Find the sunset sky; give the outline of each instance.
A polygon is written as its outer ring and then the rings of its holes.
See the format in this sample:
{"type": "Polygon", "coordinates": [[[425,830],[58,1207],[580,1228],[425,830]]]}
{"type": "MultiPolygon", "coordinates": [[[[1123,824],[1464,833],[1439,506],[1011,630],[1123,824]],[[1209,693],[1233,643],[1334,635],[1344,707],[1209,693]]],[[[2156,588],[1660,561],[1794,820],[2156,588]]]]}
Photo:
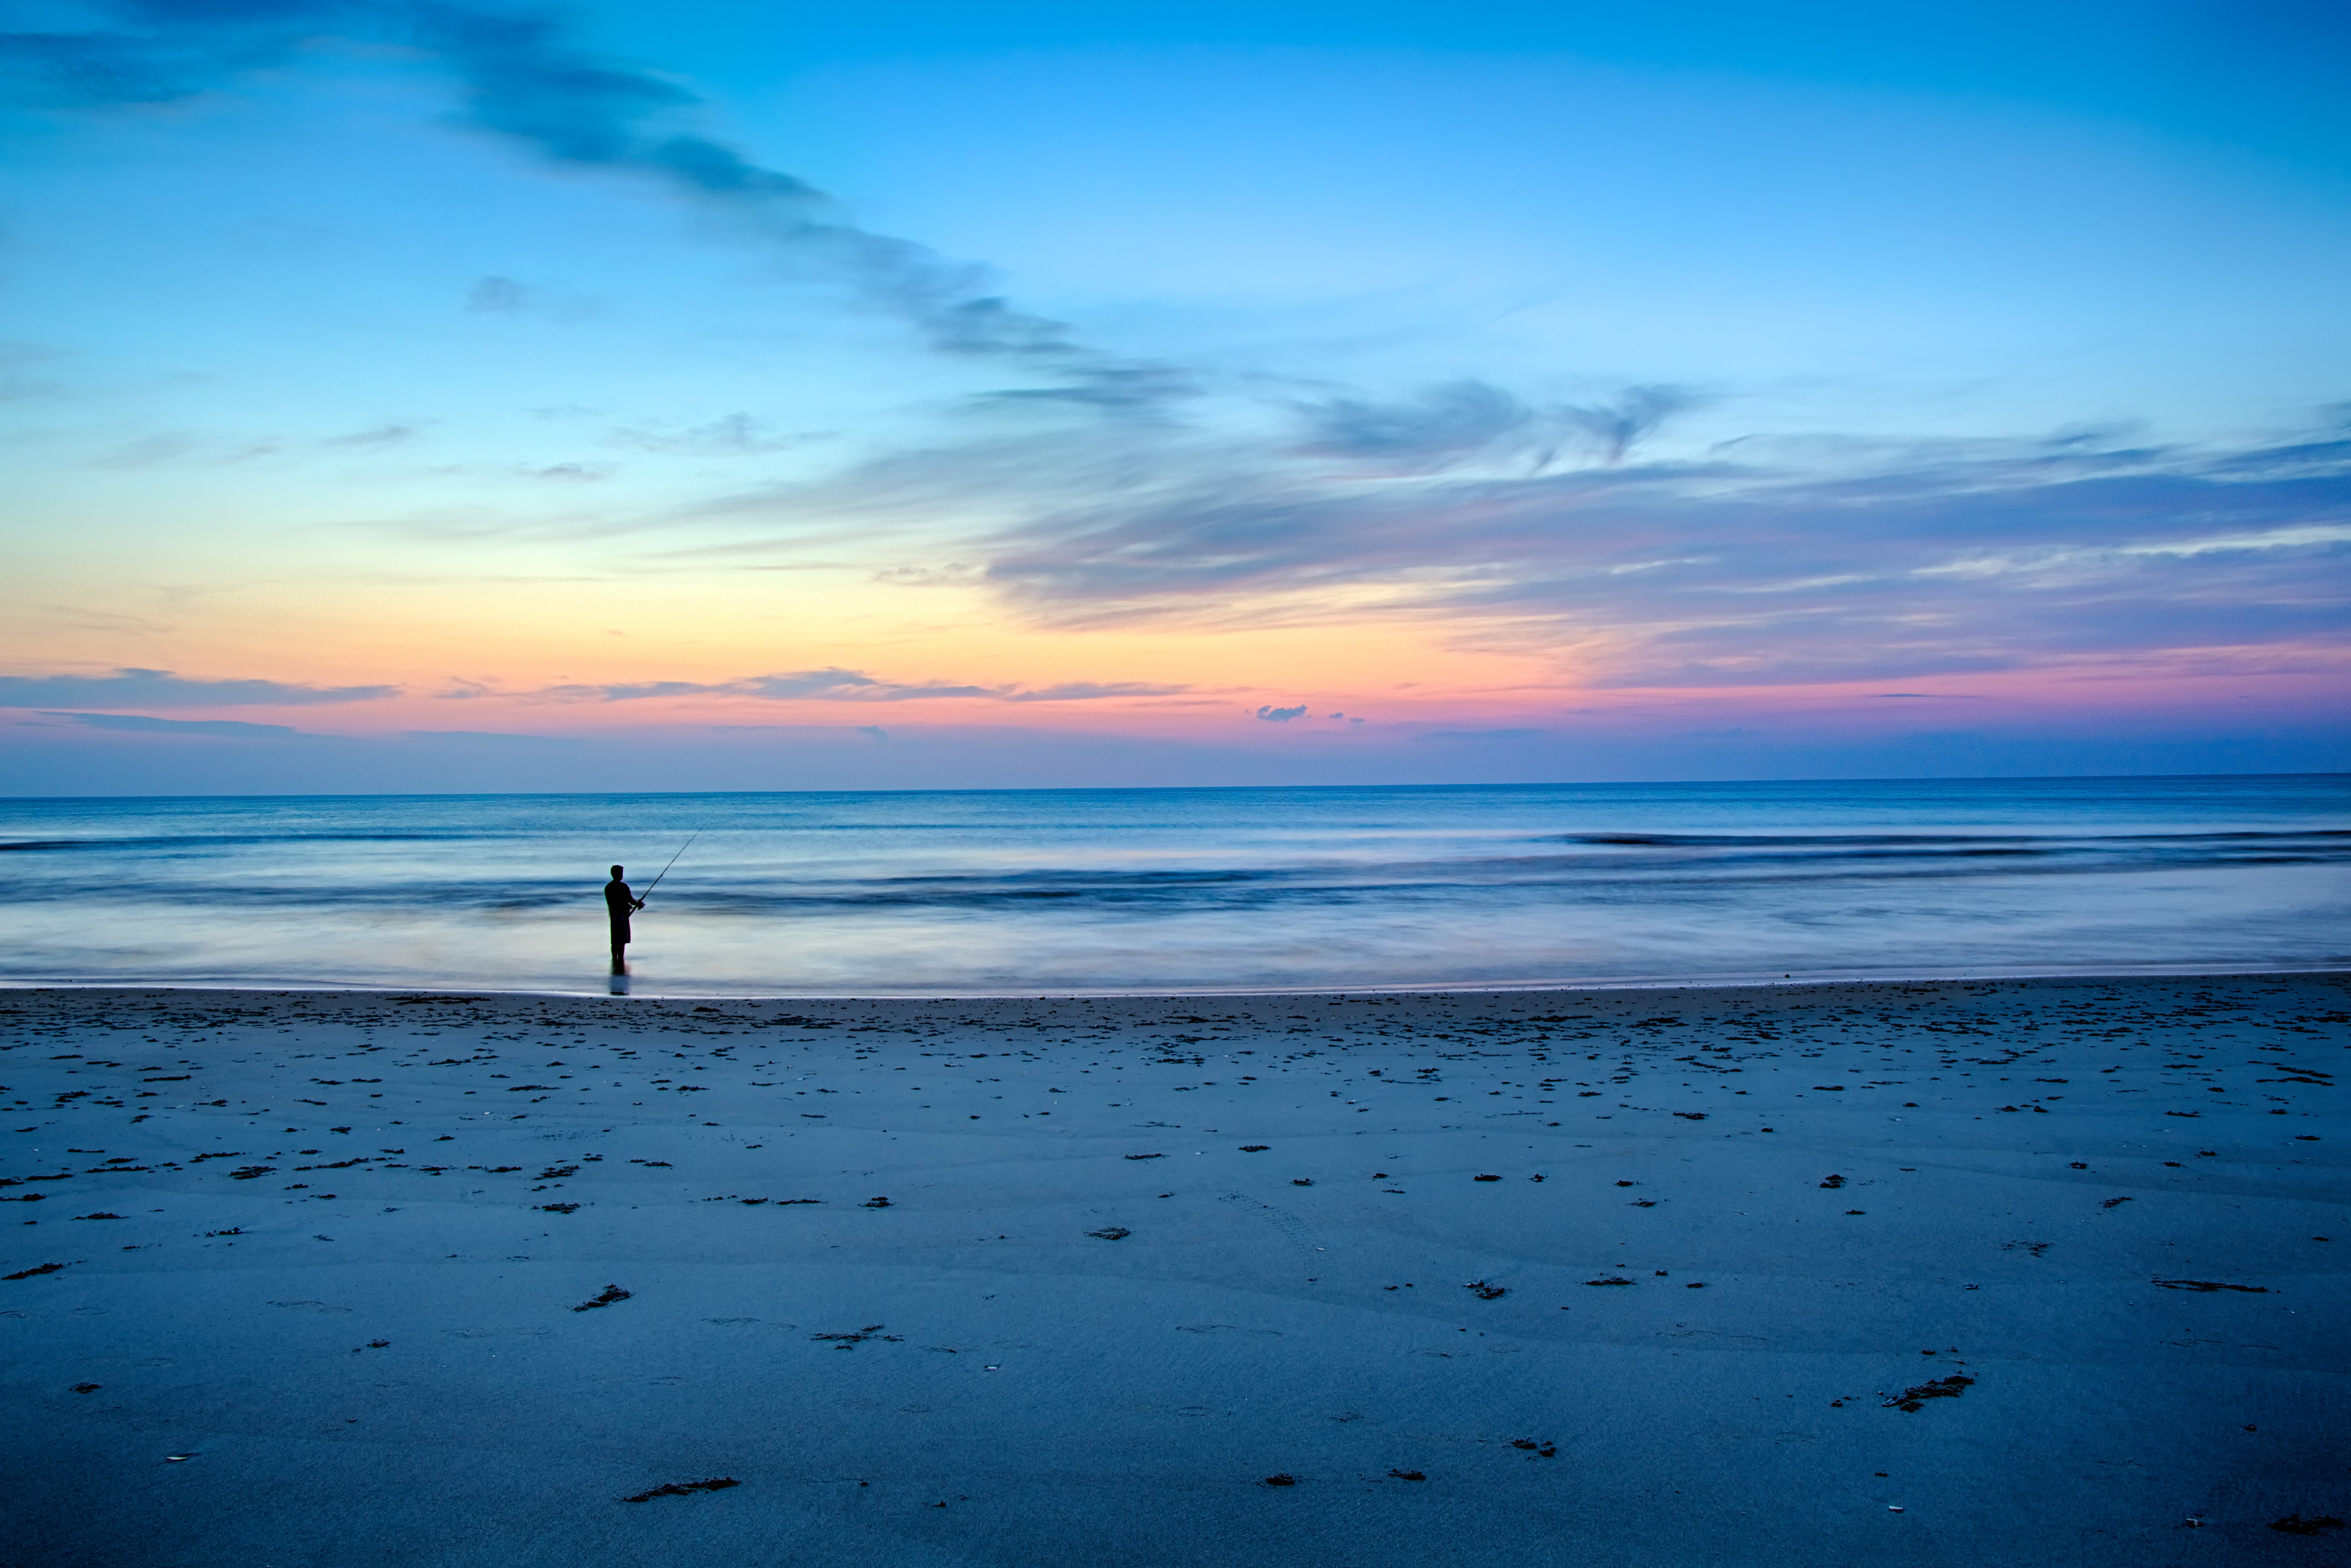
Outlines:
{"type": "Polygon", "coordinates": [[[416,0],[28,0],[0,35],[0,791],[20,794],[1427,782],[2351,769],[2346,607],[2351,586],[2351,36],[2341,6],[2285,4],[1322,4],[791,7],[737,0],[611,0],[561,11],[416,0]]]}

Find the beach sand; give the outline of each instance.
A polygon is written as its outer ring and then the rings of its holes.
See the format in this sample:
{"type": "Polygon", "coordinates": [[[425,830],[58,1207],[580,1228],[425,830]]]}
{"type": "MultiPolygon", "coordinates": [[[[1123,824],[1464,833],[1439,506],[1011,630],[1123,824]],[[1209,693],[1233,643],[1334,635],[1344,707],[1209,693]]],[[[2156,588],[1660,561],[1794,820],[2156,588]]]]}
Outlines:
{"type": "Polygon", "coordinates": [[[2335,1082],[2351,1040],[2344,976],[2289,975],[1447,994],[770,1002],[120,989],[0,993],[0,1239],[8,1561],[38,1565],[1151,1564],[2313,1563],[2351,1554],[2350,1465],[2348,1125],[2335,1082]]]}

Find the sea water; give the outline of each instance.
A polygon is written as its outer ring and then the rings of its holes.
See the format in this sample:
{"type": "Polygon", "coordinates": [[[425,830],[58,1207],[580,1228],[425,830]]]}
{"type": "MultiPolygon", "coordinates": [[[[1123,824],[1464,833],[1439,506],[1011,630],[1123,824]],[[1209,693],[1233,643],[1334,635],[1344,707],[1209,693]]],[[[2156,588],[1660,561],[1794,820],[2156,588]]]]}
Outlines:
{"type": "Polygon", "coordinates": [[[620,795],[0,800],[0,981],[593,990],[606,988],[605,868],[621,860],[642,894],[680,846],[687,846],[636,919],[632,967],[640,994],[913,994],[1315,988],[2336,967],[2351,960],[2351,776],[2043,780],[620,795]]]}

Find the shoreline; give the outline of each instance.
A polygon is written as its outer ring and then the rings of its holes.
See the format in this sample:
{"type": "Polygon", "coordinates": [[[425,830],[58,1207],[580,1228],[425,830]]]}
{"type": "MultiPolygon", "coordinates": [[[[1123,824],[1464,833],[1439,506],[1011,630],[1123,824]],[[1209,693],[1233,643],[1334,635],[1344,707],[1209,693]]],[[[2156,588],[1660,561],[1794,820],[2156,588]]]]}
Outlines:
{"type": "Polygon", "coordinates": [[[2044,980],[2100,981],[2227,979],[2270,976],[2351,978],[2351,965],[2182,966],[2051,967],[1958,971],[1830,971],[1768,977],[1638,977],[1583,980],[1430,982],[1364,987],[1047,990],[764,991],[639,989],[632,982],[630,990],[488,988],[453,986],[243,980],[172,980],[0,978],[0,995],[120,991],[281,996],[394,996],[415,993],[486,999],[515,998],[769,1002],[820,1001],[1028,1000],[1082,1001],[1171,999],[1512,995],[1658,991],[1784,990],[1823,986],[1933,985],[2044,980]]]}

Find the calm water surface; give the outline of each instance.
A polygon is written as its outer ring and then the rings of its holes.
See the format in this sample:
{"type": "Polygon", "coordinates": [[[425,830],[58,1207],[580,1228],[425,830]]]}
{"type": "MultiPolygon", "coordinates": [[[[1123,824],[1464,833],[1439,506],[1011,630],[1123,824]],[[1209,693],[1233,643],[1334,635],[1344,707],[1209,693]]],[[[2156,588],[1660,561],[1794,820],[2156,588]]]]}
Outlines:
{"type": "Polygon", "coordinates": [[[635,924],[638,991],[774,994],[1309,988],[1836,975],[1960,974],[2351,965],[2351,776],[2073,780],[600,796],[1,800],[0,980],[603,988],[603,868],[624,860],[640,891],[688,835],[698,835],[635,924]]]}

